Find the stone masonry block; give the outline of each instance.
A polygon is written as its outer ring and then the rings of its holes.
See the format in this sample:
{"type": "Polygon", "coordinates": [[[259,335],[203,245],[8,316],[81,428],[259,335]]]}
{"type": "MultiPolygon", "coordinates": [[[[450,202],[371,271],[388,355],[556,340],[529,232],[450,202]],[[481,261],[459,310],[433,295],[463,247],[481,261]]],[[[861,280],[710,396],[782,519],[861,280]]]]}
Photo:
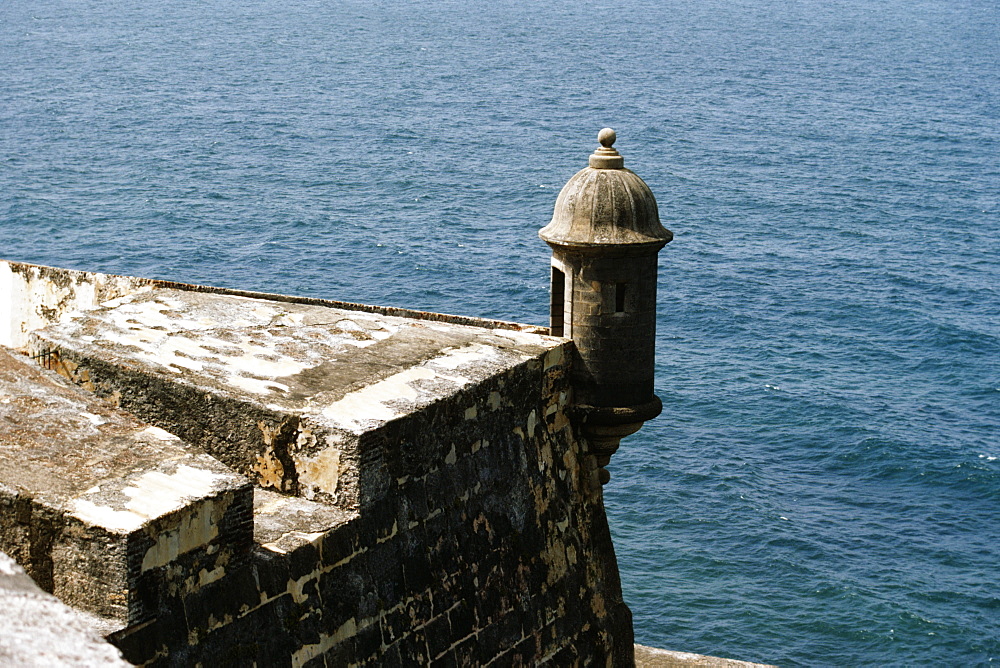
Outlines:
{"type": "Polygon", "coordinates": [[[213,579],[244,557],[252,536],[249,509],[253,503],[250,483],[214,459],[195,450],[174,436],[112,409],[25,360],[0,350],[0,528],[1,548],[19,556],[24,567],[44,586],[68,603],[123,624],[139,622],[153,612],[157,589],[139,586],[152,572],[163,573],[172,565],[175,578],[213,579]],[[181,563],[198,568],[193,572],[176,572],[181,563]],[[244,506],[247,512],[232,512],[244,506]]]}

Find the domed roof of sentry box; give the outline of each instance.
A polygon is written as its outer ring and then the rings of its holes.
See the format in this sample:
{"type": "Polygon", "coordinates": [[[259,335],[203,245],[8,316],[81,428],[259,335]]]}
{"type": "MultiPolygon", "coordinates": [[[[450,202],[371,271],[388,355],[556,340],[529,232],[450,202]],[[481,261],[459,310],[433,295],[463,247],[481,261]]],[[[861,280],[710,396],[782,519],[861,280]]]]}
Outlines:
{"type": "Polygon", "coordinates": [[[624,159],[612,146],[616,139],[615,131],[606,127],[597,135],[601,146],[590,156],[589,165],[571,178],[559,193],[551,222],[538,233],[546,243],[563,246],[656,245],[661,247],[672,239],[672,233],[660,224],[655,198],[646,183],[632,171],[624,168],[624,159]]]}

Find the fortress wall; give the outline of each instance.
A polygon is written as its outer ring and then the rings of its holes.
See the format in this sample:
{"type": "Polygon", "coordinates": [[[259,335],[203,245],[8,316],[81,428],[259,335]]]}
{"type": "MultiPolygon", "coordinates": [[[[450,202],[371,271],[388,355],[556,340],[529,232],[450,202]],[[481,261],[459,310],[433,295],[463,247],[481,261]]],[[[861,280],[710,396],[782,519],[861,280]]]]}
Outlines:
{"type": "MultiPolygon", "coordinates": [[[[166,562],[143,580],[143,621],[108,626],[110,639],[130,661],[158,666],[213,662],[223,665],[345,665],[349,663],[471,665],[545,662],[628,665],[632,656],[631,619],[623,603],[595,465],[570,422],[572,343],[485,321],[458,322],[345,310],[321,304],[123,279],[116,298],[84,299],[37,323],[21,340],[39,362],[151,424],[181,437],[254,482],[253,542],[240,559],[213,561],[211,569],[180,569],[166,562]],[[304,371],[280,376],[229,375],[238,359],[206,348],[206,341],[224,338],[281,367],[300,362],[304,371]],[[276,453],[269,467],[257,467],[269,447],[276,453]],[[275,344],[263,351],[249,345],[264,339],[275,344]],[[224,407],[221,412],[200,410],[198,402],[224,407]]],[[[46,294],[42,274],[33,274],[36,294],[46,294]]]]}
{"type": "Polygon", "coordinates": [[[324,504],[259,491],[257,545],[250,563],[197,590],[164,599],[155,624],[114,634],[112,639],[132,661],[149,661],[157,652],[170,654],[170,663],[212,659],[238,664],[251,658],[268,665],[338,665],[376,661],[381,665],[484,664],[495,659],[514,665],[550,658],[557,666],[575,660],[604,664],[615,650],[611,629],[615,582],[608,582],[602,569],[609,545],[593,527],[603,514],[593,466],[586,466],[566,415],[567,371],[560,348],[482,385],[388,425],[363,447],[378,475],[388,474],[385,486],[364,498],[356,514],[344,515],[342,524],[321,531],[309,518],[324,504]]]}

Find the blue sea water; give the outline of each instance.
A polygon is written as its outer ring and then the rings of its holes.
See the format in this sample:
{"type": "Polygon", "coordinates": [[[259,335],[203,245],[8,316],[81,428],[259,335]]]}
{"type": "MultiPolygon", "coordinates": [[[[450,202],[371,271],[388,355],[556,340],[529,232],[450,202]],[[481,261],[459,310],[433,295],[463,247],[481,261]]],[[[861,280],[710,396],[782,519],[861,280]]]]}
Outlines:
{"type": "Polygon", "coordinates": [[[625,442],[613,461],[606,499],[638,642],[783,665],[986,665],[1000,662],[1000,16],[995,0],[722,0],[518,1],[180,0],[169,2],[0,1],[0,257],[83,269],[544,323],[547,309],[548,248],[537,239],[564,181],[585,165],[599,127],[614,126],[626,163],[650,184],[675,240],[661,252],[657,382],[665,413],[625,442]]]}

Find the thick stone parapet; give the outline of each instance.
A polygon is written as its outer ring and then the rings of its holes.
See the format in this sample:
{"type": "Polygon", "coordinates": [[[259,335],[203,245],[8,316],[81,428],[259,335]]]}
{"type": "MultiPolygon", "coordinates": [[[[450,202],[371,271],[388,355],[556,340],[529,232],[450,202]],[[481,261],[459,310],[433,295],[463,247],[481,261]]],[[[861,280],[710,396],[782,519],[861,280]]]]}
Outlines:
{"type": "Polygon", "coordinates": [[[263,487],[352,508],[364,501],[357,477],[370,475],[364,494],[375,497],[388,470],[367,459],[381,457],[371,435],[392,423],[537,356],[565,345],[563,340],[515,331],[427,321],[306,304],[284,303],[235,295],[188,291],[161,287],[124,296],[35,331],[28,347],[41,364],[200,447],[263,487]]]}
{"type": "Polygon", "coordinates": [[[125,413],[113,409],[55,376],[0,349],[0,548],[22,564],[37,583],[66,602],[123,625],[142,621],[152,613],[164,582],[183,588],[187,579],[195,581],[220,577],[226,566],[246,557],[252,542],[252,487],[244,478],[160,428],[144,424],[125,413]]]}
{"type": "Polygon", "coordinates": [[[443,314],[396,307],[354,303],[188,284],[161,280],[58,268],[0,259],[0,345],[21,349],[32,332],[75,312],[89,310],[115,298],[155,288],[173,288],[189,291],[262,299],[275,303],[307,304],[411,319],[545,334],[549,329],[525,324],[464,316],[443,314]]]}

